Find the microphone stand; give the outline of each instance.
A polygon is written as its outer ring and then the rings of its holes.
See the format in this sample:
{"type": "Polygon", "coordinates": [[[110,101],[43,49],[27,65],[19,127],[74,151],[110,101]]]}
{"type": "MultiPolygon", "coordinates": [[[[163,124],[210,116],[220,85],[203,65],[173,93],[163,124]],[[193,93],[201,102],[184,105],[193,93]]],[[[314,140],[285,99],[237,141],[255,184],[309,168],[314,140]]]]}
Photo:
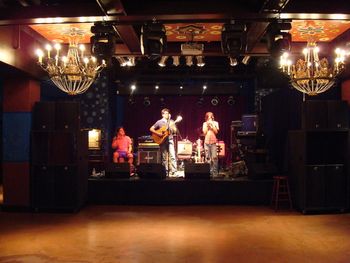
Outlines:
{"type": "Polygon", "coordinates": [[[170,159],[170,134],[171,130],[170,129],[170,124],[171,116],[169,113],[169,117],[167,125],[167,129],[169,134],[167,139],[168,141],[168,152],[167,156],[168,160],[167,159],[168,163],[167,176],[169,179],[170,171],[170,162],[171,164],[170,159]]]}

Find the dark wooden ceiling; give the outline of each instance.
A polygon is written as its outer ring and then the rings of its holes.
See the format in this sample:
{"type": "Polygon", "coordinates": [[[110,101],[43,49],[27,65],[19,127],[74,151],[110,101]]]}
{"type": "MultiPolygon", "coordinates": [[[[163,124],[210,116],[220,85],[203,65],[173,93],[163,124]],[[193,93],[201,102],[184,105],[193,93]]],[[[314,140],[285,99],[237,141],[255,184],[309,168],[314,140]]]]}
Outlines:
{"type": "MultiPolygon", "coordinates": [[[[323,41],[325,54],[336,44],[344,45],[349,41],[350,15],[350,5],[345,1],[335,0],[331,1],[299,0],[219,0],[215,1],[179,0],[166,1],[160,0],[141,1],[137,0],[0,0],[0,29],[20,25],[19,31],[23,31],[33,39],[33,47],[41,45],[48,41],[53,41],[61,38],[62,28],[71,26],[85,28],[87,36],[84,42],[88,42],[91,35],[89,29],[94,22],[103,21],[114,26],[117,39],[115,56],[137,56],[138,68],[127,70],[117,69],[119,76],[138,75],[144,75],[149,71],[149,75],[160,74],[186,75],[193,74],[212,76],[216,74],[229,75],[235,75],[228,65],[228,59],[221,49],[221,28],[224,23],[233,22],[247,24],[247,50],[240,54],[241,58],[246,55],[250,55],[257,64],[264,64],[270,55],[267,49],[265,34],[270,23],[283,20],[292,22],[293,27],[291,31],[293,38],[292,50],[297,53],[306,43],[299,43],[306,34],[316,34],[317,41],[323,41]],[[182,26],[190,25],[201,26],[206,30],[200,35],[196,35],[194,40],[204,44],[204,55],[207,61],[205,68],[196,70],[182,67],[159,69],[154,61],[150,61],[150,65],[144,66],[146,58],[142,57],[140,47],[140,31],[142,25],[153,20],[163,23],[167,29],[168,43],[165,55],[181,55],[181,44],[188,41],[187,37],[179,34],[177,29],[182,26]],[[342,14],[341,18],[336,14],[342,14]]],[[[5,60],[0,57],[1,61],[26,71],[29,65],[22,65],[23,62],[12,63],[11,59],[5,60]]],[[[14,47],[11,41],[9,50],[14,47]]],[[[38,73],[28,70],[32,75],[38,73]]],[[[32,54],[28,58],[35,59],[32,54]]],[[[238,70],[236,76],[242,73],[238,70]]]]}

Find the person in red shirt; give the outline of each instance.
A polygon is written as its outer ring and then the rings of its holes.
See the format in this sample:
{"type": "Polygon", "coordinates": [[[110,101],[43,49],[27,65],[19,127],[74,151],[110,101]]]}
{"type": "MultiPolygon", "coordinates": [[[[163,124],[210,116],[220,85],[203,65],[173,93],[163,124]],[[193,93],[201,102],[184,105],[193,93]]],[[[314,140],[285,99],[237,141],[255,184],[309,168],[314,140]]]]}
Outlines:
{"type": "Polygon", "coordinates": [[[113,162],[115,163],[128,161],[128,163],[132,164],[133,162],[132,145],[132,141],[130,137],[125,134],[125,131],[123,127],[118,127],[116,131],[116,135],[113,138],[112,145],[112,149],[116,150],[113,154],[113,162]]]}

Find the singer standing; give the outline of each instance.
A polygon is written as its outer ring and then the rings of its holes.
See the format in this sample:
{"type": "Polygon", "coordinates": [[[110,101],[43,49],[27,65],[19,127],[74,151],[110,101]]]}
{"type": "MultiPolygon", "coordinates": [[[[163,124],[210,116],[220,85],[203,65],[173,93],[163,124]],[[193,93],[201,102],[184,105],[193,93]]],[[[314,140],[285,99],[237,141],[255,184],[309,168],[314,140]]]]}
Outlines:
{"type": "Polygon", "coordinates": [[[214,120],[214,114],[211,112],[207,112],[205,115],[205,121],[202,126],[202,130],[205,137],[204,141],[204,145],[206,160],[210,165],[210,173],[212,178],[217,177],[218,175],[218,160],[217,147],[216,142],[217,144],[217,139],[216,135],[218,134],[219,130],[219,124],[218,122],[214,120]]]}
{"type": "Polygon", "coordinates": [[[165,168],[167,176],[173,177],[177,177],[177,163],[175,151],[173,135],[177,132],[177,128],[174,121],[171,117],[169,109],[165,108],[161,110],[162,119],[158,120],[154,125],[150,127],[150,131],[154,134],[158,136],[163,139],[159,146],[160,148],[162,164],[165,168]],[[165,134],[164,131],[168,131],[165,134]]]}

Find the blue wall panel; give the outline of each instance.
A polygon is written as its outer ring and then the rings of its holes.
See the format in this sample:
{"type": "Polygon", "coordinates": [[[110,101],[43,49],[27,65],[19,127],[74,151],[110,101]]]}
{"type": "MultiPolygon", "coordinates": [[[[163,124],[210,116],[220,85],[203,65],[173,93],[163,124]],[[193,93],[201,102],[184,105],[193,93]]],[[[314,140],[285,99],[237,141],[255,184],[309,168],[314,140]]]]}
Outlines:
{"type": "Polygon", "coordinates": [[[29,160],[30,144],[30,136],[32,112],[7,112],[3,114],[3,160],[10,162],[21,162],[29,160]]]}

